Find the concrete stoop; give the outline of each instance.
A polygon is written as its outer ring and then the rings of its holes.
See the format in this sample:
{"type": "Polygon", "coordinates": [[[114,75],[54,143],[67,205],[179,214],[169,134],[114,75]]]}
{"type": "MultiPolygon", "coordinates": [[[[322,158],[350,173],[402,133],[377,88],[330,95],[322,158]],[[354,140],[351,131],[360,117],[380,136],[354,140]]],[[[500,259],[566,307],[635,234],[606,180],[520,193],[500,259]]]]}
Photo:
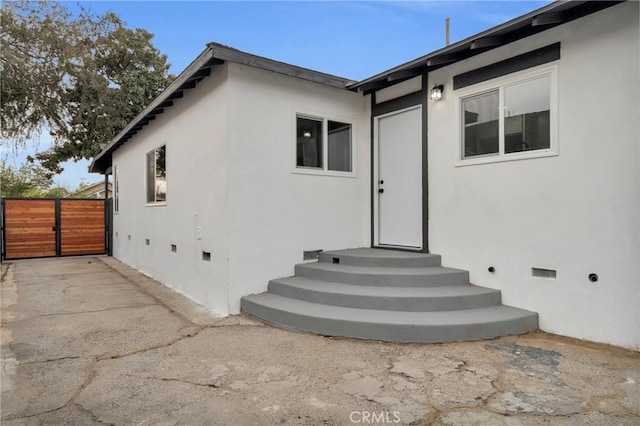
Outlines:
{"type": "Polygon", "coordinates": [[[470,285],[468,271],[442,267],[439,255],[365,248],[322,252],[317,263],[300,264],[295,267],[295,276],[270,281],[267,293],[243,297],[241,303],[242,311],[265,322],[285,328],[310,332],[324,335],[399,342],[441,342],[478,340],[533,331],[539,326],[537,313],[501,305],[501,291],[470,285]]]}

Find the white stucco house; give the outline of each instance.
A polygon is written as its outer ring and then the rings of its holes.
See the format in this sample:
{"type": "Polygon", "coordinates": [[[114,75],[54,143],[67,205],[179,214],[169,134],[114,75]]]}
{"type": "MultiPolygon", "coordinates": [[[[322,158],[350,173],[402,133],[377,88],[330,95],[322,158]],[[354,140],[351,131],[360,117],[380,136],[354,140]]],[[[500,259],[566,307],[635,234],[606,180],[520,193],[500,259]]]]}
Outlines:
{"type": "MultiPolygon", "coordinates": [[[[358,315],[382,318],[397,327],[389,332],[401,334],[399,321],[457,321],[465,315],[445,285],[434,284],[429,297],[412,281],[417,274],[435,275],[427,268],[443,266],[438,274],[457,277],[497,293],[505,305],[537,313],[524,328],[504,332],[519,332],[538,327],[548,332],[640,350],[640,39],[638,2],[570,2],[557,2],[359,82],[352,81],[264,58],[212,43],[179,76],[174,83],[95,156],[90,170],[114,176],[113,255],[221,315],[246,311],[273,323],[329,334],[340,334],[344,314],[359,324],[358,315]],[[386,261],[399,279],[365,294],[356,292],[378,278],[386,261]],[[376,302],[398,296],[388,320],[376,302]],[[276,294],[287,282],[275,280],[295,275],[303,280],[289,282],[288,294],[276,294]],[[352,248],[384,248],[392,250],[340,252],[352,248]],[[411,307],[411,300],[430,298],[421,308],[411,307]],[[312,284],[323,288],[303,297],[312,284]],[[297,294],[303,302],[286,306],[297,294]],[[313,327],[325,319],[327,330],[313,327]],[[284,318],[267,317],[276,311],[284,318]]],[[[352,337],[377,337],[353,332],[352,337]]]]}

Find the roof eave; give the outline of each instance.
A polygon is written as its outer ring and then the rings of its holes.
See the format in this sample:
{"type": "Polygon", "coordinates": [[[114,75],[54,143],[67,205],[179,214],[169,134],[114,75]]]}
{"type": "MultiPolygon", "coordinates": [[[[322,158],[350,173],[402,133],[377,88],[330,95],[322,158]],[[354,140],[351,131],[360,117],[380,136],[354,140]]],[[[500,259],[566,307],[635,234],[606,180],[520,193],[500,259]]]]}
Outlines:
{"type": "Polygon", "coordinates": [[[173,104],[173,99],[182,97],[182,91],[195,87],[196,83],[209,74],[209,68],[227,62],[232,62],[277,73],[345,90],[348,85],[355,83],[355,81],[348,79],[269,59],[241,51],[216,43],[208,43],[206,48],[171,84],[106,145],[102,147],[100,151],[93,159],[89,167],[90,172],[104,173],[110,165],[109,155],[122,144],[124,143],[165,109],[173,104]]]}
{"type": "Polygon", "coordinates": [[[106,145],[102,149],[93,159],[89,167],[89,172],[104,172],[105,167],[99,168],[98,164],[103,162],[103,157],[112,151],[121,140],[141,122],[147,117],[152,115],[153,111],[158,109],[172,97],[177,93],[181,92],[180,88],[190,81],[193,76],[208,65],[213,66],[213,48],[207,47],[180,75],[116,136],[106,145]]]}
{"type": "MultiPolygon", "coordinates": [[[[568,1],[562,0],[547,5],[482,32],[473,35],[465,39],[380,73],[354,84],[348,86],[348,90],[359,91],[368,91],[367,86],[372,87],[378,82],[385,81],[392,82],[400,79],[393,76],[400,76],[403,71],[424,67],[425,71],[430,68],[466,59],[466,56],[456,60],[450,60],[453,54],[474,49],[480,53],[507,43],[497,43],[493,45],[489,42],[507,34],[511,31],[515,31],[530,26],[543,26],[548,22],[540,22],[543,18],[552,17],[554,12],[561,12],[572,9],[590,2],[585,0],[576,0],[568,1]]],[[[542,30],[546,30],[562,23],[549,22],[542,30]]],[[[603,3],[613,6],[621,1],[612,1],[603,3]]]]}
{"type": "Polygon", "coordinates": [[[356,83],[355,81],[345,78],[282,62],[245,52],[217,43],[208,43],[208,47],[214,49],[214,57],[221,60],[232,62],[277,73],[337,88],[344,89],[349,85],[356,83]]]}

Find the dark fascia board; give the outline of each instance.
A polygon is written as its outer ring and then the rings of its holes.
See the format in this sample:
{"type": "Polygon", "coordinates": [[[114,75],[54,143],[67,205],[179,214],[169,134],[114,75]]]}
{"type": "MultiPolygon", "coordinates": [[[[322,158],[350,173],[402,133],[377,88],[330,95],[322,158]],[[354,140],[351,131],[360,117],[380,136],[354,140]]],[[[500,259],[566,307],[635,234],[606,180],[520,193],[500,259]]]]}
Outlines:
{"type": "Polygon", "coordinates": [[[564,1],[560,0],[545,6],[480,33],[393,68],[351,85],[347,88],[356,91],[366,91],[372,87],[377,87],[376,83],[382,81],[390,81],[389,77],[402,71],[424,66],[430,69],[458,61],[521,38],[533,35],[524,30],[534,26],[537,32],[543,31],[571,20],[618,4],[627,0],[615,1],[592,1],[584,0],[564,1]],[[574,17],[571,11],[580,7],[588,8],[587,12],[574,17]]]}
{"type": "Polygon", "coordinates": [[[217,43],[209,43],[207,46],[214,49],[214,57],[224,61],[228,61],[285,75],[334,87],[344,89],[349,85],[356,83],[355,81],[293,65],[248,53],[217,43]]]}
{"type": "Polygon", "coordinates": [[[479,68],[460,74],[453,76],[453,89],[456,90],[478,83],[526,69],[558,60],[561,58],[561,43],[559,42],[516,56],[479,68]]]}
{"type": "Polygon", "coordinates": [[[344,89],[355,81],[273,60],[244,52],[216,43],[208,43],[206,49],[153,101],[94,157],[89,167],[89,172],[104,172],[110,164],[110,154],[150,121],[150,117],[160,114],[164,109],[173,105],[173,100],[183,97],[183,91],[196,87],[197,83],[210,74],[210,68],[228,61],[293,77],[337,88],[344,89]]]}
{"type": "Polygon", "coordinates": [[[472,50],[484,48],[491,47],[499,46],[505,43],[505,36],[489,36],[487,37],[479,38],[475,40],[471,43],[470,48],[472,50]]]}
{"type": "Polygon", "coordinates": [[[564,18],[563,13],[544,13],[546,14],[541,14],[535,17],[532,21],[532,26],[536,26],[554,24],[563,22],[564,18]]]}
{"type": "Polygon", "coordinates": [[[410,68],[393,73],[388,76],[387,81],[392,82],[402,80],[415,77],[421,75],[427,71],[427,68],[423,66],[420,67],[410,68]]]}

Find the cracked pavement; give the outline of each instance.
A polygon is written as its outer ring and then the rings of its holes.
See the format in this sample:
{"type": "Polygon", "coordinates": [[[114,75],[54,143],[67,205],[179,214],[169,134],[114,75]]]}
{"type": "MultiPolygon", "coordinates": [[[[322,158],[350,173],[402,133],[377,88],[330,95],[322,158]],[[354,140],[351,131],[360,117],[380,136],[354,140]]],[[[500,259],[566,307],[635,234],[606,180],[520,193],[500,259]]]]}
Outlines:
{"type": "Polygon", "coordinates": [[[640,353],[546,334],[541,332],[486,341],[442,344],[400,344],[331,338],[273,328],[243,316],[215,317],[193,302],[108,256],[20,261],[2,265],[1,306],[1,377],[0,422],[4,425],[295,425],[403,424],[448,425],[640,425],[640,353]]]}

